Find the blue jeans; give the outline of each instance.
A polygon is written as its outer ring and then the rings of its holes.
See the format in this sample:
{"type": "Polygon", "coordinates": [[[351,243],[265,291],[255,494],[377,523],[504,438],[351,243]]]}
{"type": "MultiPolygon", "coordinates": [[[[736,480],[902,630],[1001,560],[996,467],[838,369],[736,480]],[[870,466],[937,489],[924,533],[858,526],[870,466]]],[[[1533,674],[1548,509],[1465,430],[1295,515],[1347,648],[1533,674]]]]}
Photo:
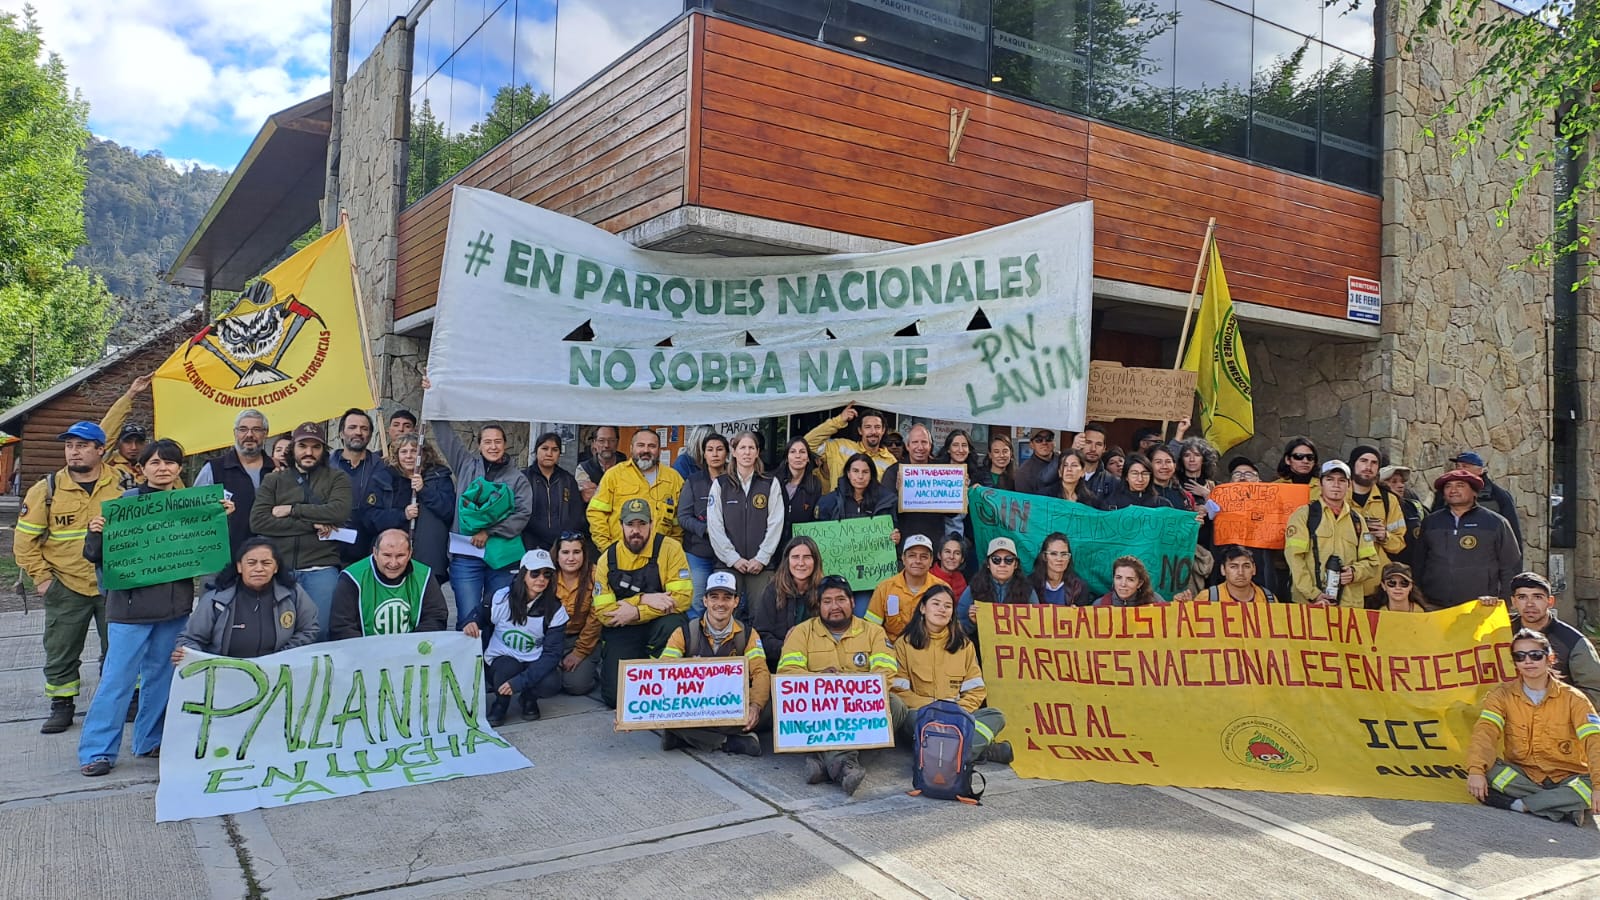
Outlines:
{"type": "Polygon", "coordinates": [[[692,580],[692,602],[688,615],[690,619],[700,619],[704,613],[704,596],[707,580],[716,567],[718,562],[712,557],[705,557],[686,553],[692,580]]]}
{"type": "Polygon", "coordinates": [[[330,632],[332,602],[341,572],[340,568],[329,566],[316,569],[295,570],[294,577],[316,606],[318,617],[319,641],[326,641],[330,632]]]}
{"type": "Polygon", "coordinates": [[[456,614],[455,627],[460,631],[468,622],[475,621],[480,606],[490,600],[499,590],[510,586],[515,567],[504,569],[490,569],[482,558],[462,555],[451,555],[449,581],[455,596],[456,614]]]}
{"type": "Polygon", "coordinates": [[[162,622],[150,624],[110,623],[101,678],[84,721],[79,744],[79,765],[86,765],[98,758],[105,758],[115,764],[120,751],[127,712],[137,682],[142,681],[141,695],[133,730],[133,751],[141,756],[160,746],[172,675],[171,654],[188,621],[186,616],[162,622]]]}

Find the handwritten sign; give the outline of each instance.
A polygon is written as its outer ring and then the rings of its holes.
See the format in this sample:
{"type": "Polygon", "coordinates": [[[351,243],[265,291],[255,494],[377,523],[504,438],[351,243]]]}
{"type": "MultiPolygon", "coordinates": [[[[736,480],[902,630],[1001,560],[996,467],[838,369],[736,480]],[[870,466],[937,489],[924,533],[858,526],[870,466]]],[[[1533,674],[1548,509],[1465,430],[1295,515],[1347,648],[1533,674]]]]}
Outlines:
{"type": "Polygon", "coordinates": [[[966,510],[966,467],[959,464],[941,464],[919,465],[902,464],[899,468],[900,477],[899,492],[899,511],[948,514],[963,514],[966,510]]]}
{"type": "Polygon", "coordinates": [[[849,674],[818,673],[801,675],[773,675],[774,707],[774,752],[796,752],[891,747],[894,743],[888,700],[887,677],[882,673],[849,674]]]}
{"type": "Polygon", "coordinates": [[[224,488],[220,485],[157,492],[103,502],[101,509],[106,521],[103,533],[104,588],[109,589],[129,589],[213,574],[229,566],[231,556],[227,520],[222,503],[224,488]]]}
{"type": "Polygon", "coordinates": [[[746,660],[742,657],[620,661],[618,683],[623,691],[616,708],[615,731],[743,725],[746,719],[746,660]]]}
{"type": "Polygon", "coordinates": [[[157,822],[214,816],[524,768],[532,764],[485,723],[484,676],[479,639],[451,632],[367,637],[301,647],[250,660],[216,656],[190,650],[175,669],[165,718],[156,805],[157,822]]]}
{"type": "Polygon", "coordinates": [[[1091,364],[1088,391],[1088,419],[1103,421],[1119,419],[1178,420],[1189,416],[1193,409],[1197,373],[1184,370],[1123,367],[1119,362],[1093,360],[1091,364]]]}
{"type": "Polygon", "coordinates": [[[869,590],[898,571],[897,553],[889,537],[895,526],[889,515],[835,521],[825,521],[793,524],[793,535],[811,537],[817,544],[821,555],[824,574],[839,575],[846,578],[854,590],[869,590]]]}
{"type": "Polygon", "coordinates": [[[1254,548],[1281,549],[1285,546],[1285,531],[1289,517],[1295,510],[1309,503],[1309,486],[1297,484],[1230,482],[1218,485],[1213,489],[1208,499],[1219,508],[1213,520],[1214,541],[1217,545],[1236,544],[1254,548]]]}

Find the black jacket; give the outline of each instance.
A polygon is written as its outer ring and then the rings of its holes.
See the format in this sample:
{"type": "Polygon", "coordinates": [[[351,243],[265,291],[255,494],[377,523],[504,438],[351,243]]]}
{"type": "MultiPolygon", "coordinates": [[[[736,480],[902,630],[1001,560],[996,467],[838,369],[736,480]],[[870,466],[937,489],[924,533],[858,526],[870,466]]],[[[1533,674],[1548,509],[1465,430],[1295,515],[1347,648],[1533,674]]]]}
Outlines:
{"type": "MultiPolygon", "coordinates": [[[[1520,570],[1521,549],[1524,544],[1515,502],[1510,493],[1492,481],[1486,473],[1483,477],[1484,486],[1477,494],[1476,501],[1477,505],[1497,514],[1506,520],[1517,542],[1519,557],[1518,569],[1520,570]]],[[[1436,492],[1431,506],[1432,511],[1447,508],[1441,490],[1436,492]]]]}
{"type": "Polygon", "coordinates": [[[818,517],[820,503],[825,490],[820,478],[813,472],[808,472],[795,488],[792,496],[788,492],[788,482],[784,482],[785,500],[785,522],[778,553],[781,556],[792,537],[792,526],[798,523],[802,524],[815,521],[818,517]]]}
{"type": "Polygon", "coordinates": [[[685,479],[678,501],[677,520],[683,531],[682,543],[686,554],[704,559],[714,559],[715,555],[708,536],[707,510],[712,483],[710,477],[703,471],[685,479]]]}
{"type": "MultiPolygon", "coordinates": [[[[249,521],[257,490],[256,483],[242,464],[236,450],[230,449],[214,456],[205,464],[210,470],[210,483],[221,485],[235,504],[235,510],[228,518],[231,555],[236,557],[240,547],[252,534],[249,521]]],[[[260,477],[264,478],[276,468],[270,454],[263,453],[260,477]]]]}
{"type": "MultiPolygon", "coordinates": [[[[152,624],[190,616],[194,602],[194,581],[191,577],[180,580],[135,588],[110,590],[106,594],[106,613],[108,621],[123,624],[152,624]]],[[[83,548],[83,557],[98,568],[103,563],[103,533],[90,530],[86,537],[83,548]]],[[[147,485],[140,485],[124,493],[122,497],[134,497],[158,492],[147,485]]]]}
{"type": "Polygon", "coordinates": [[[526,549],[542,549],[553,552],[561,533],[585,533],[587,524],[585,504],[575,476],[560,466],[555,467],[550,477],[546,479],[538,465],[534,464],[523,471],[532,489],[532,512],[523,531],[523,542],[526,549]]]}
{"type": "Polygon", "coordinates": [[[367,529],[374,539],[385,530],[396,528],[412,531],[414,558],[428,566],[441,581],[448,577],[449,554],[448,550],[450,526],[455,514],[456,492],[452,476],[445,466],[435,466],[424,473],[423,488],[416,496],[419,512],[414,525],[405,516],[405,509],[413,499],[409,476],[388,465],[373,475],[369,490],[375,501],[363,513],[367,529]]]}
{"type": "Polygon", "coordinates": [[[1507,520],[1486,508],[1474,505],[1458,521],[1448,506],[1433,510],[1423,521],[1413,564],[1418,584],[1430,608],[1435,609],[1462,604],[1481,596],[1509,597],[1511,580],[1521,567],[1520,548],[1507,520]]]}

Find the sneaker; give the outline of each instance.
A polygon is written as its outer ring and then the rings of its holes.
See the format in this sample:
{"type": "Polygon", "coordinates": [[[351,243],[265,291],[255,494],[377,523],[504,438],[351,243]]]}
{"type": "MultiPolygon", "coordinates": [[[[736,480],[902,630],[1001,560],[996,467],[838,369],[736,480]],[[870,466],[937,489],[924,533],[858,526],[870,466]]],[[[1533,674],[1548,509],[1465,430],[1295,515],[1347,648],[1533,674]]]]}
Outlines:
{"type": "Polygon", "coordinates": [[[159,759],[160,755],[160,745],[144,753],[136,754],[141,758],[159,759]]]}
{"type": "Polygon", "coordinates": [[[671,729],[666,729],[662,731],[661,740],[661,749],[664,751],[670,751],[681,748],[685,748],[689,746],[688,742],[684,740],[671,729]]]}
{"type": "Polygon", "coordinates": [[[125,722],[130,723],[134,722],[137,716],[140,693],[135,689],[126,715],[125,722]]]}
{"type": "Polygon", "coordinates": [[[759,757],[763,754],[759,738],[752,734],[734,734],[726,737],[722,750],[727,753],[747,755],[753,757],[759,757]]]}
{"type": "Polygon", "coordinates": [[[40,734],[54,734],[64,732],[72,725],[75,712],[75,701],[71,698],[55,698],[51,703],[49,716],[42,725],[40,729],[40,734]]]}
{"type": "Polygon", "coordinates": [[[536,699],[528,698],[523,702],[522,707],[521,716],[524,721],[533,721],[541,719],[541,712],[536,699]]]}
{"type": "Polygon", "coordinates": [[[109,773],[112,768],[112,764],[109,759],[103,757],[95,759],[80,768],[81,774],[87,777],[94,777],[103,776],[109,773]]]}
{"type": "Polygon", "coordinates": [[[1586,827],[1589,823],[1591,819],[1590,811],[1586,809],[1582,809],[1574,811],[1570,815],[1570,820],[1575,826],[1582,827],[1586,827]]]}
{"type": "Polygon", "coordinates": [[[823,783],[830,780],[820,760],[815,755],[808,755],[805,760],[806,764],[806,783],[813,785],[823,783]]]}
{"type": "Polygon", "coordinates": [[[1014,758],[1013,750],[1009,742],[992,742],[984,751],[983,758],[987,761],[1004,765],[1010,764],[1014,758]]]}
{"type": "Polygon", "coordinates": [[[853,795],[864,781],[866,773],[859,763],[851,762],[843,767],[839,783],[847,795],[853,795]]]}

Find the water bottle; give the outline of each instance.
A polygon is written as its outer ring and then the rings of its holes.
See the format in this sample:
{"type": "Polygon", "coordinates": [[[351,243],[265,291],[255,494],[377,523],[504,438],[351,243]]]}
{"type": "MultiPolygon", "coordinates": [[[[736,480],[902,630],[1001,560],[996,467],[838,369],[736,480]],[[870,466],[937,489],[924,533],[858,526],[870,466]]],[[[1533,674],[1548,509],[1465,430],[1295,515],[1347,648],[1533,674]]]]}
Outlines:
{"type": "Polygon", "coordinates": [[[1340,592],[1341,584],[1340,584],[1343,565],[1341,558],[1336,554],[1329,557],[1326,563],[1325,594],[1329,596],[1337,598],[1340,592]]]}

